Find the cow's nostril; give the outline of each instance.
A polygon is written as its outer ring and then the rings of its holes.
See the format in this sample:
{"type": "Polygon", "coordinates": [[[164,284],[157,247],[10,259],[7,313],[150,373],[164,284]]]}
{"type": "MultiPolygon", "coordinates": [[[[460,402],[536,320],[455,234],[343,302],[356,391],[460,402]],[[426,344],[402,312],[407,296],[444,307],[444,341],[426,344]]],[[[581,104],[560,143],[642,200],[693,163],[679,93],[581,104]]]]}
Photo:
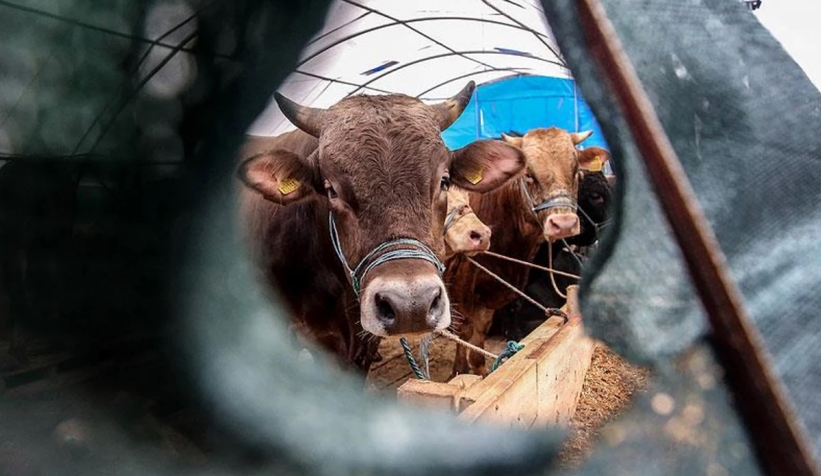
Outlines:
{"type": "Polygon", "coordinates": [[[389,300],[379,293],[377,293],[375,297],[377,312],[379,319],[388,323],[393,322],[396,318],[396,313],[394,309],[389,300]]]}
{"type": "Polygon", "coordinates": [[[436,314],[441,306],[442,300],[442,293],[440,287],[436,292],[435,296],[431,302],[429,310],[429,314],[436,314]]]}
{"type": "Polygon", "coordinates": [[[469,236],[470,240],[477,244],[481,243],[482,239],[481,234],[474,230],[470,232],[469,236]]]}

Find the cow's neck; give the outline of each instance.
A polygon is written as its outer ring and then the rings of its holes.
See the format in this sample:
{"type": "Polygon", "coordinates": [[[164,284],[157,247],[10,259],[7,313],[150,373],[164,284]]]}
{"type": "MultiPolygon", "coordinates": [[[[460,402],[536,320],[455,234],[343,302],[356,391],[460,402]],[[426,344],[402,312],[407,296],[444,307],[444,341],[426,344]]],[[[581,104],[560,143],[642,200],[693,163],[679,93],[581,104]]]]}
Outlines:
{"type": "Polygon", "coordinates": [[[530,260],[534,258],[540,244],[544,243],[543,230],[531,209],[532,205],[527,200],[523,192],[521,180],[514,180],[508,184],[484,195],[477,196],[477,216],[492,229],[491,244],[491,251],[519,259],[530,260]]]}

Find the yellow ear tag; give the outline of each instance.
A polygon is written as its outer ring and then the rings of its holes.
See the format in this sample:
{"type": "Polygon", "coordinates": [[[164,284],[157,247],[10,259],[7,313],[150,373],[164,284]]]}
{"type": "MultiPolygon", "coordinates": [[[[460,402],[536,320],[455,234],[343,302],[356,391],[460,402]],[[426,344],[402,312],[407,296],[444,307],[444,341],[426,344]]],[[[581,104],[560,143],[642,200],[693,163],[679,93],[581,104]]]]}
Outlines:
{"type": "Polygon", "coordinates": [[[600,158],[601,157],[597,155],[591,163],[589,167],[588,168],[589,171],[594,172],[600,172],[603,168],[603,164],[600,158]]]}
{"type": "Polygon", "coordinates": [[[287,195],[293,192],[298,189],[300,185],[300,181],[292,178],[285,178],[279,181],[278,190],[282,195],[287,195]]]}
{"type": "Polygon", "coordinates": [[[475,185],[483,180],[483,176],[484,166],[476,166],[478,167],[465,173],[465,177],[471,184],[475,185]]]}

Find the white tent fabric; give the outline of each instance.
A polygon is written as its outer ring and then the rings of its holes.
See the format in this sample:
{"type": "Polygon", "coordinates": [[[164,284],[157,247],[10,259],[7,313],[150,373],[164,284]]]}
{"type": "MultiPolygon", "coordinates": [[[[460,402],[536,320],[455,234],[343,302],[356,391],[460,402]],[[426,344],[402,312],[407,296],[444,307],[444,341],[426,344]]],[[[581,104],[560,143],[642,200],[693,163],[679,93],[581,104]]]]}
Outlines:
{"type": "MultiPolygon", "coordinates": [[[[279,88],[279,92],[301,104],[316,107],[329,107],[348,95],[402,93],[417,97],[426,102],[440,101],[456,93],[471,79],[480,84],[516,75],[535,75],[571,78],[538,0],[419,0],[407,1],[385,0],[336,0],[329,11],[324,28],[306,47],[295,70],[279,88]]],[[[249,128],[248,133],[257,136],[274,136],[295,129],[272,100],[266,109],[249,128]]]]}

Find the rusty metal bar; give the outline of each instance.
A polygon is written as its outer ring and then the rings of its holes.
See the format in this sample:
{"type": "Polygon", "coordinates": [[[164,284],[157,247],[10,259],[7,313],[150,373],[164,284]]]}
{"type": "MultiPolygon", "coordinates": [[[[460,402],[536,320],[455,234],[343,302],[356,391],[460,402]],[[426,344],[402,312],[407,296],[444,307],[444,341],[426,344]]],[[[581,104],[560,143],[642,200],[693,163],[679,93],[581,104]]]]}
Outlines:
{"type": "Polygon", "coordinates": [[[598,0],[579,0],[578,7],[588,49],[606,77],[639,149],[663,210],[681,249],[690,275],[703,304],[713,331],[716,352],[726,370],[727,381],[735,397],[734,401],[751,435],[762,467],[769,475],[818,475],[818,468],[809,446],[796,421],[781,384],[766,361],[760,335],[747,316],[742,297],[730,275],[718,243],[699,205],[678,157],[669,141],[604,9],[598,0]]]}

